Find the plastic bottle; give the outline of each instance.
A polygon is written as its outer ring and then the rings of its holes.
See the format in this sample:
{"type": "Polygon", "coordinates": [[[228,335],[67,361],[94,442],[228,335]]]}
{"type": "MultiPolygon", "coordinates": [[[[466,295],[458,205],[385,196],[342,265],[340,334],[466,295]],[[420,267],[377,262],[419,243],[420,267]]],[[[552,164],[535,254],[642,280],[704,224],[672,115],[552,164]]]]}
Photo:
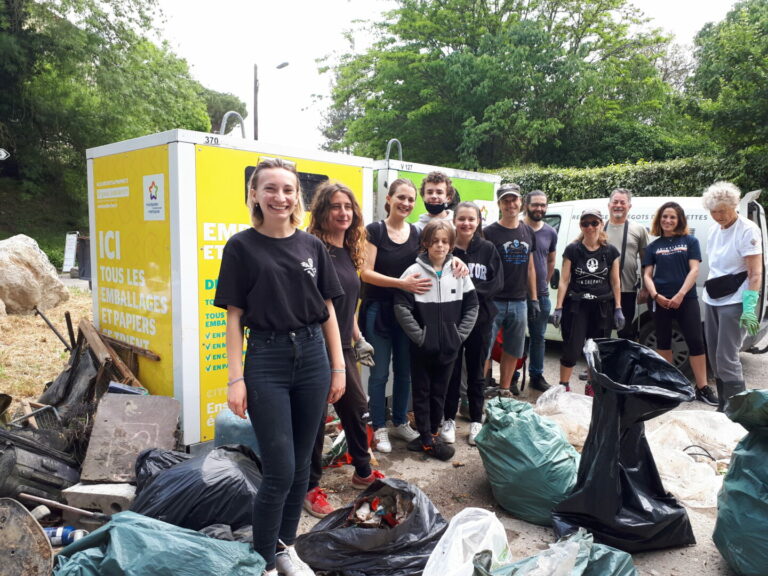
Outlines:
{"type": "Polygon", "coordinates": [[[56,547],[65,546],[73,542],[73,535],[75,531],[75,528],[71,526],[65,526],[63,527],[46,527],[44,530],[52,546],[56,547]]]}

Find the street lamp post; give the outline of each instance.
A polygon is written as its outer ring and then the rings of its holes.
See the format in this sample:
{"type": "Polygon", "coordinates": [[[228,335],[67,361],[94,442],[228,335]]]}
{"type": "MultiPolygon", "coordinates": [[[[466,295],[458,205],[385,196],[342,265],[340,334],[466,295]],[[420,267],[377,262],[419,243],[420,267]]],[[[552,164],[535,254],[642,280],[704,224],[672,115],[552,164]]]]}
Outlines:
{"type": "MultiPolygon", "coordinates": [[[[254,71],[253,75],[254,81],[254,90],[253,115],[254,121],[253,126],[254,140],[258,140],[259,129],[258,116],[258,93],[259,89],[258,70],[258,65],[254,62],[254,71]]],[[[277,65],[275,69],[282,69],[288,66],[289,62],[285,61],[277,65]]]]}

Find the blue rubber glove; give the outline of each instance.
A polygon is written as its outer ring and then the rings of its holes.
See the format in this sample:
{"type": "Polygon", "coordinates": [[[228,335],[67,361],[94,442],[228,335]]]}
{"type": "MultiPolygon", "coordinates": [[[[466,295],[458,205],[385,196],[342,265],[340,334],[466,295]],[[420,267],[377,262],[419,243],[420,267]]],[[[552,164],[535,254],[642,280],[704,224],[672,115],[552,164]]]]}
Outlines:
{"type": "Polygon", "coordinates": [[[758,333],[760,326],[756,313],[757,304],[759,299],[759,292],[752,290],[745,290],[743,293],[743,311],[738,324],[743,328],[745,328],[752,337],[758,333]]]}
{"type": "Polygon", "coordinates": [[[563,308],[557,308],[550,317],[550,321],[555,328],[560,328],[562,318],[563,308]]]}
{"type": "Polygon", "coordinates": [[[615,329],[619,331],[625,327],[626,322],[621,308],[617,308],[614,313],[613,324],[615,329]]]}

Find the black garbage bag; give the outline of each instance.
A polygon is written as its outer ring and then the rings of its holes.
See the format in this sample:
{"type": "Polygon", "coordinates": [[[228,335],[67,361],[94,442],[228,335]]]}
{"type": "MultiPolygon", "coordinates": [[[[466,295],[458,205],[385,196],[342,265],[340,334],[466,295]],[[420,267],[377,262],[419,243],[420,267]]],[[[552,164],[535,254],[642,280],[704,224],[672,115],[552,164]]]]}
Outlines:
{"type": "Polygon", "coordinates": [[[768,390],[753,390],[730,397],[725,413],[731,420],[744,426],[749,432],[738,444],[732,454],[731,463],[718,496],[718,509],[713,541],[730,568],[740,576],[764,576],[768,571],[768,470],[766,463],[768,459],[768,390]]]}
{"type": "Polygon", "coordinates": [[[252,522],[252,500],[257,493],[262,478],[259,460],[250,448],[239,445],[226,445],[214,449],[208,454],[194,457],[163,470],[150,479],[132,505],[132,511],[181,527],[198,530],[213,524],[228,524],[233,531],[252,522]]]}
{"type": "Polygon", "coordinates": [[[138,456],[135,464],[136,486],[136,495],[137,497],[154,476],[167,469],[175,465],[188,460],[192,458],[192,456],[183,452],[154,448],[142,451],[138,456]]]}
{"type": "Polygon", "coordinates": [[[694,399],[693,387],[682,373],[651,350],[631,341],[620,339],[587,340],[584,349],[595,394],[591,425],[582,453],[576,485],[571,494],[553,509],[553,526],[558,537],[563,537],[582,527],[592,533],[596,541],[631,553],[650,550],[695,544],[695,538],[685,509],[664,488],[645,435],[644,422],[694,399]]]}
{"type": "Polygon", "coordinates": [[[421,574],[434,548],[447,527],[447,523],[428,498],[419,488],[402,480],[385,478],[378,480],[365,490],[352,505],[338,509],[324,518],[308,533],[299,536],[295,544],[298,555],[314,569],[342,576],[417,576],[421,574]],[[371,519],[363,521],[365,505],[371,510],[378,509],[386,513],[377,518],[375,513],[367,515],[371,519]],[[384,503],[396,502],[396,512],[384,503]]]}

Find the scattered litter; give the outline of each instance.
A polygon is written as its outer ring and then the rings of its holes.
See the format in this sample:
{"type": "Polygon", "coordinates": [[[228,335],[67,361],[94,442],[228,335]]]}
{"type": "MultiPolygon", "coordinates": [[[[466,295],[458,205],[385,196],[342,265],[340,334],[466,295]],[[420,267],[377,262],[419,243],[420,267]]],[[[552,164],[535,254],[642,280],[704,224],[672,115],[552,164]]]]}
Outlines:
{"type": "Polygon", "coordinates": [[[630,341],[621,339],[590,339],[585,343],[584,350],[596,395],[593,405],[592,425],[584,447],[576,485],[569,497],[558,504],[552,514],[555,531],[558,536],[567,536],[582,526],[593,534],[596,541],[616,547],[631,553],[694,544],[695,540],[686,510],[663,486],[645,435],[644,422],[695,398],[693,388],[685,376],[650,349],[630,341]]]}
{"type": "Polygon", "coordinates": [[[551,525],[551,509],[566,496],[575,484],[579,463],[579,455],[567,441],[559,427],[552,421],[535,413],[530,404],[510,399],[498,398],[486,402],[486,422],[475,440],[495,499],[503,508],[519,518],[540,525],[551,525]]]}
{"type": "Polygon", "coordinates": [[[436,544],[446,529],[447,524],[427,496],[415,486],[399,479],[385,478],[376,481],[368,488],[350,505],[336,510],[317,523],[310,532],[300,535],[296,541],[296,549],[300,557],[317,571],[324,571],[371,576],[417,576],[421,574],[436,544]],[[361,525],[357,514],[370,521],[379,509],[383,512],[373,525],[361,525]],[[378,499],[375,510],[373,504],[378,499]]]}

